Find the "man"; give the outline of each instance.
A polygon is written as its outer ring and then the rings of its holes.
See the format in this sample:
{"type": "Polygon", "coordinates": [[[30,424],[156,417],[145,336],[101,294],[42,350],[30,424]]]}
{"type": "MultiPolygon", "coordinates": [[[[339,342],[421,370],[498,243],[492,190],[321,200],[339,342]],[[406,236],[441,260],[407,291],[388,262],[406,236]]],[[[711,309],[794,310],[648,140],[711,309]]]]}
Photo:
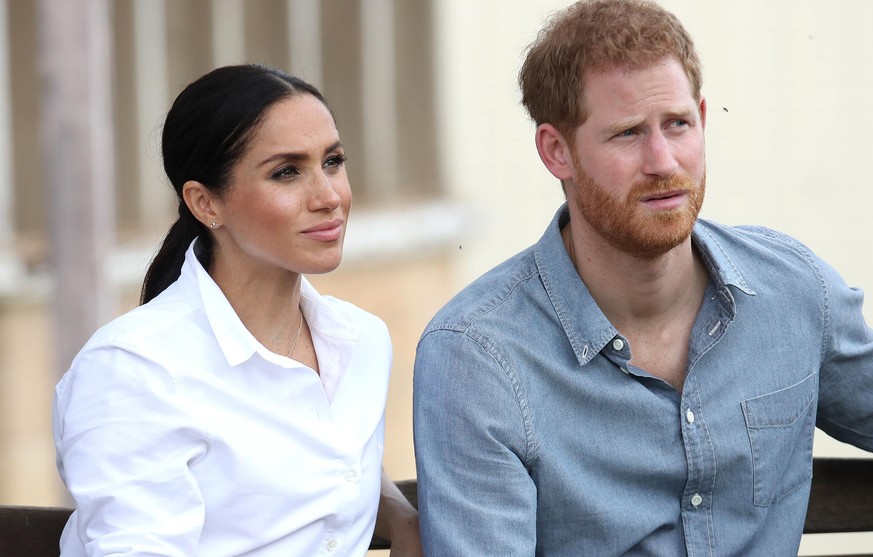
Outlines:
{"type": "Polygon", "coordinates": [[[816,425],[838,439],[873,451],[873,333],[862,317],[862,294],[848,287],[833,269],[799,243],[777,232],[757,227],[732,228],[697,219],[705,188],[704,130],[707,108],[701,93],[701,69],[693,42],[673,14],[643,0],[593,0],[580,2],[557,15],[530,48],[520,74],[523,103],[537,124],[535,140],[543,164],[562,184],[567,199],[538,243],[497,267],[465,289],[433,318],[420,340],[415,367],[414,413],[422,534],[426,554],[460,556],[502,555],[797,555],[811,482],[813,432],[816,425]]]}

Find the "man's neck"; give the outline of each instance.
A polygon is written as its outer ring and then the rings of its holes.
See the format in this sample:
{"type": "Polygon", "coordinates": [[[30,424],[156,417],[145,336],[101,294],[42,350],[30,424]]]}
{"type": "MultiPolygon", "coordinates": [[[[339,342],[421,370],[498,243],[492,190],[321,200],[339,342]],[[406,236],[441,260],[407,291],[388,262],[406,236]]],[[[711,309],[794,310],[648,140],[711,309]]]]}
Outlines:
{"type": "Polygon", "coordinates": [[[699,255],[695,252],[690,238],[661,256],[649,259],[642,259],[614,249],[582,221],[574,229],[572,220],[562,231],[565,244],[579,275],[608,320],[630,343],[632,354],[630,363],[673,386],[679,392],[683,391],[687,370],[688,345],[692,329],[709,281],[708,273],[699,255]]]}
{"type": "Polygon", "coordinates": [[[623,335],[631,331],[662,330],[671,323],[686,322],[696,316],[709,279],[705,266],[693,247],[690,238],[661,256],[649,259],[644,259],[616,250],[583,223],[573,221],[563,228],[562,233],[568,251],[580,277],[604,314],[623,335]]]}

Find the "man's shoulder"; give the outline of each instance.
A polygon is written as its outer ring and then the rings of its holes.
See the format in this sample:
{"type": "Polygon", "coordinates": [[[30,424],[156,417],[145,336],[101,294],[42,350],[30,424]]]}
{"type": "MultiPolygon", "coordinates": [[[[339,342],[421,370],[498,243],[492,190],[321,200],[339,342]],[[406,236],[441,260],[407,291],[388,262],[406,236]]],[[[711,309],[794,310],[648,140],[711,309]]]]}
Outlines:
{"type": "Polygon", "coordinates": [[[465,287],[459,292],[437,312],[426,329],[425,333],[437,329],[466,330],[476,321],[487,315],[491,316],[507,311],[517,305],[505,303],[514,296],[525,296],[524,292],[531,280],[534,280],[534,288],[542,288],[538,270],[534,255],[534,246],[532,246],[504,261],[485,273],[465,287]]]}
{"type": "Polygon", "coordinates": [[[801,242],[790,235],[762,226],[745,225],[741,226],[729,226],[701,219],[695,229],[694,234],[698,245],[707,256],[711,267],[715,269],[724,277],[738,278],[753,291],[759,291],[767,283],[772,283],[774,278],[778,278],[784,292],[801,290],[818,291],[827,283],[837,280],[837,276],[828,265],[801,242]]]}
{"type": "Polygon", "coordinates": [[[813,256],[811,250],[792,236],[764,226],[754,225],[726,225],[700,218],[695,229],[695,237],[708,251],[736,260],[752,259],[756,262],[774,262],[783,261],[787,258],[798,258],[810,262],[813,256]]]}

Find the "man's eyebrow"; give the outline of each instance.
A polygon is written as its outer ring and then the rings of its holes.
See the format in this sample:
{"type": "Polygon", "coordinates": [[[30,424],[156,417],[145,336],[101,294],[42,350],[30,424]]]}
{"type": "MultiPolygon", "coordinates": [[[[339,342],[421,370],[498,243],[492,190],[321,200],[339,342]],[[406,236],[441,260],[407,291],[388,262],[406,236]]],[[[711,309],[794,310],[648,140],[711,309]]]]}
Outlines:
{"type": "MultiPolygon", "coordinates": [[[[634,129],[642,123],[645,119],[638,117],[632,117],[618,121],[605,128],[604,135],[616,135],[628,130],[634,129]]],[[[669,110],[664,115],[664,119],[669,120],[674,120],[679,119],[692,121],[696,121],[697,112],[692,108],[690,109],[681,109],[669,110]]]]}
{"type": "Polygon", "coordinates": [[[604,131],[604,135],[612,136],[637,127],[643,120],[642,118],[634,117],[618,121],[608,126],[604,131]]]}

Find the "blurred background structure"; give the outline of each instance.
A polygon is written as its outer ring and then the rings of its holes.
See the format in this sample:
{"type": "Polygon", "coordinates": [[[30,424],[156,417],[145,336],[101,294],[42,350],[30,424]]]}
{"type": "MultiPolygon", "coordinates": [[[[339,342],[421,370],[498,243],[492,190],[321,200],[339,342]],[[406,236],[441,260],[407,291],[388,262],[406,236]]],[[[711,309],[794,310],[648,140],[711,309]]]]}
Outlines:
{"type": "MultiPolygon", "coordinates": [[[[395,358],[388,413],[385,466],[394,479],[414,478],[411,419],[412,362],[417,338],[432,314],[468,281],[537,240],[562,199],[559,185],[540,164],[533,143],[533,128],[519,104],[516,75],[525,48],[550,12],[570,2],[557,0],[0,0],[0,504],[63,505],[66,497],[55,470],[50,428],[52,387],[94,328],[137,304],[140,280],[158,242],[175,216],[175,198],[162,173],[159,144],[163,115],[182,86],[216,66],[246,61],[278,66],[320,86],[336,112],[355,198],[344,263],[336,273],[311,279],[321,291],[349,300],[381,316],[391,328],[395,358]]],[[[704,66],[704,94],[707,98],[708,196],[702,216],[730,224],[764,224],[794,235],[839,269],[849,283],[873,292],[873,175],[868,167],[873,145],[873,67],[868,58],[873,49],[873,3],[866,0],[662,0],[685,24],[697,42],[704,66]]],[[[802,553],[870,550],[873,537],[805,538],[802,553]]],[[[868,456],[821,435],[816,441],[816,455],[868,456]]],[[[873,303],[867,301],[866,316],[873,322],[873,303]]]]}

